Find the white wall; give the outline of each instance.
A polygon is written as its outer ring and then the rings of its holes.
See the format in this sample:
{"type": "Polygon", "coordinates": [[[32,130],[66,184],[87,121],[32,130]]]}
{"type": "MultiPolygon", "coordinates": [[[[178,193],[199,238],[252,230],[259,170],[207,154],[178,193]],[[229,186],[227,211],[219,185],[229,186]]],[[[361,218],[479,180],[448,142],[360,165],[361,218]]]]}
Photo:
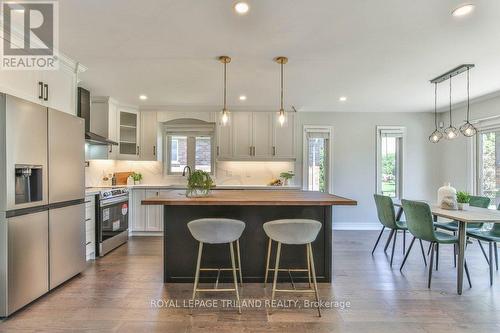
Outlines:
{"type": "Polygon", "coordinates": [[[296,171],[298,175],[302,175],[302,131],[304,125],[320,125],[333,127],[333,190],[335,194],[358,200],[358,207],[334,207],[334,228],[379,228],[373,196],[376,190],[376,126],[383,125],[405,126],[407,131],[405,147],[406,151],[404,193],[404,198],[435,200],[437,190],[441,182],[439,163],[439,148],[427,141],[433,126],[433,115],[429,113],[298,113],[297,118],[298,133],[297,144],[297,156],[296,171]]]}

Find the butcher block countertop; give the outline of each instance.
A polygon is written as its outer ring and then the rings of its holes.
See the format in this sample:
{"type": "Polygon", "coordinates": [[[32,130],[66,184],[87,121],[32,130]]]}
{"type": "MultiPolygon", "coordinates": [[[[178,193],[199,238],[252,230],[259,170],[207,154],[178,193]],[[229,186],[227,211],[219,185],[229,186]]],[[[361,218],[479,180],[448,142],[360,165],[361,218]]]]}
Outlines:
{"type": "Polygon", "coordinates": [[[301,206],[322,206],[345,205],[357,205],[356,201],[338,196],[319,192],[315,192],[294,190],[282,191],[260,190],[213,190],[209,197],[195,198],[187,198],[185,195],[185,190],[173,190],[166,193],[153,197],[142,200],[142,205],[192,205],[196,206],[201,205],[215,205],[254,206],[259,206],[263,205],[272,206],[278,205],[301,206]]]}

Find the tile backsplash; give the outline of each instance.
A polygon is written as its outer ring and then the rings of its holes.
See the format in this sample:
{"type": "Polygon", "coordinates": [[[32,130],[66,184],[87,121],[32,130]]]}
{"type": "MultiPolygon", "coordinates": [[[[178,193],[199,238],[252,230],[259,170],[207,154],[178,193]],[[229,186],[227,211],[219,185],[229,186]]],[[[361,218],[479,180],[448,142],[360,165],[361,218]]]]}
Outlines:
{"type": "MultiPolygon", "coordinates": [[[[281,172],[294,170],[294,162],[281,161],[277,162],[230,161],[216,162],[216,171],[215,180],[218,185],[265,185],[270,182],[273,178],[277,178],[281,172]]],[[[185,178],[180,176],[173,176],[163,175],[163,166],[162,162],[147,161],[126,161],[104,160],[89,160],[89,166],[85,169],[86,183],[87,187],[103,186],[102,179],[105,176],[117,172],[134,171],[143,174],[143,184],[160,185],[182,184],[185,183],[185,178]]],[[[291,182],[293,185],[296,181],[295,177],[291,182]]]]}

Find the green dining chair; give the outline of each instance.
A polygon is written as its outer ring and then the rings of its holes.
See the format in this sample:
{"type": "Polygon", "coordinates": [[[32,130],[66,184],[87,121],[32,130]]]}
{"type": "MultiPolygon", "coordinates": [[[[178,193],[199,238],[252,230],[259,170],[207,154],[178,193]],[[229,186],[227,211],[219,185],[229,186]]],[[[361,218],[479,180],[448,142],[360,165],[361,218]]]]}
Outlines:
{"type": "MultiPolygon", "coordinates": [[[[382,225],[382,229],[372,250],[372,254],[373,254],[386,227],[392,230],[391,231],[384,250],[385,251],[390,243],[391,239],[393,240],[391,257],[390,264],[392,266],[394,254],[397,235],[398,230],[403,232],[403,255],[405,252],[405,236],[407,229],[406,223],[403,221],[397,221],[394,208],[394,205],[391,197],[378,194],[374,194],[374,197],[377,210],[378,219],[382,225]]],[[[425,265],[427,265],[424,252],[422,242],[421,244],[422,252],[424,260],[425,265]]]]}
{"type": "MultiPolygon", "coordinates": [[[[490,204],[491,199],[487,197],[477,196],[471,196],[470,198],[469,205],[475,207],[484,208],[488,208],[490,204]]],[[[453,232],[454,236],[458,230],[458,221],[453,221],[451,222],[434,222],[434,227],[453,232]]],[[[467,231],[479,230],[483,227],[484,223],[468,223],[467,226],[467,231]]],[[[477,241],[485,258],[488,263],[488,258],[486,254],[485,250],[480,240],[477,241]]],[[[456,255],[453,261],[456,267],[456,255]]],[[[456,254],[456,247],[454,247],[454,253],[456,254]]]]}
{"type": "MultiPolygon", "coordinates": [[[[490,285],[494,284],[493,283],[493,252],[495,258],[496,266],[496,270],[498,270],[498,249],[497,245],[500,241],[500,224],[495,223],[492,229],[488,230],[475,230],[467,231],[467,236],[475,239],[479,241],[477,242],[483,241],[488,242],[489,246],[489,257],[488,261],[489,269],[490,281],[490,285]]],[[[500,210],[500,204],[497,209],[500,210]]]]}
{"type": "MultiPolygon", "coordinates": [[[[402,270],[411,251],[413,245],[416,239],[427,241],[431,243],[431,249],[429,265],[428,282],[428,288],[432,287],[431,286],[432,272],[433,268],[434,252],[438,253],[439,244],[449,244],[453,245],[458,244],[458,237],[441,231],[435,230],[431,210],[428,204],[424,202],[405,200],[403,198],[402,203],[403,209],[406,217],[406,221],[409,232],[414,236],[410,244],[400,268],[402,270]]],[[[464,262],[465,269],[470,288],[472,287],[469,272],[466,261],[464,262]]]]}

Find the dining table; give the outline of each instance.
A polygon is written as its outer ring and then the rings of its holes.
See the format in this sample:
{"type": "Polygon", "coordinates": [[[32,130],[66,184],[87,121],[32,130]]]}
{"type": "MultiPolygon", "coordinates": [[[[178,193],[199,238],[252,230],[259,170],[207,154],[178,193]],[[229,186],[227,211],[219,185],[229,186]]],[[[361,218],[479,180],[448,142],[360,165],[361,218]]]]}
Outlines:
{"type": "MultiPolygon", "coordinates": [[[[460,296],[463,291],[463,281],[464,273],[465,255],[467,236],[466,232],[468,223],[500,223],[500,211],[492,209],[467,206],[462,210],[456,210],[442,209],[439,205],[426,202],[428,203],[435,222],[436,222],[439,217],[453,220],[458,222],[458,242],[457,279],[457,292],[460,296]]],[[[400,201],[394,201],[394,206],[399,208],[396,216],[399,221],[403,213],[403,208],[400,201]]]]}

